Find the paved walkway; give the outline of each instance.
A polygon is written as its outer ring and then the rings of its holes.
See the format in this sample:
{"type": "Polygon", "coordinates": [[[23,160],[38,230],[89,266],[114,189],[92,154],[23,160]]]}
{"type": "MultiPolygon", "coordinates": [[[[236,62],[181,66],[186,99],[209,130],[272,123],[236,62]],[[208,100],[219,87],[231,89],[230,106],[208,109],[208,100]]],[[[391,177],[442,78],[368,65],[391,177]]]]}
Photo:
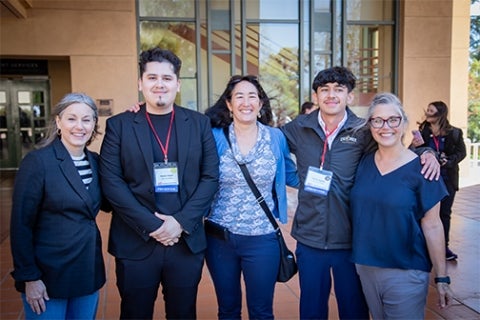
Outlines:
{"type": "MultiPolygon", "coordinates": [[[[437,307],[435,291],[431,280],[425,319],[480,319],[480,184],[462,188],[457,194],[454,206],[451,235],[451,249],[459,255],[458,261],[448,262],[448,271],[452,279],[452,287],[456,294],[456,302],[449,308],[441,310],[437,307]]],[[[12,279],[9,274],[12,269],[12,264],[9,249],[9,241],[4,232],[0,246],[0,319],[23,319],[23,312],[19,295],[14,289],[12,279]]],[[[114,259],[106,252],[105,257],[107,265],[107,283],[102,289],[97,319],[118,319],[119,313],[119,297],[115,284],[114,259]]],[[[274,309],[277,319],[297,319],[299,295],[298,277],[296,276],[286,284],[277,284],[274,309]]],[[[206,268],[200,285],[198,299],[198,319],[216,319],[216,300],[214,290],[206,268]]],[[[2,177],[0,186],[1,196],[1,223],[3,227],[9,220],[9,202],[11,190],[11,185],[2,177]]],[[[108,228],[110,216],[102,212],[97,219],[104,239],[108,239],[108,228]]],[[[293,216],[293,210],[296,205],[296,194],[295,190],[289,190],[289,216],[293,216]]],[[[156,306],[155,319],[164,319],[162,300],[160,296],[156,306]]],[[[330,302],[330,319],[338,319],[334,295],[332,294],[330,302]]],[[[295,245],[294,241],[289,235],[290,225],[282,226],[288,245],[293,249],[295,245]]],[[[106,240],[103,247],[105,251],[106,240]]]]}

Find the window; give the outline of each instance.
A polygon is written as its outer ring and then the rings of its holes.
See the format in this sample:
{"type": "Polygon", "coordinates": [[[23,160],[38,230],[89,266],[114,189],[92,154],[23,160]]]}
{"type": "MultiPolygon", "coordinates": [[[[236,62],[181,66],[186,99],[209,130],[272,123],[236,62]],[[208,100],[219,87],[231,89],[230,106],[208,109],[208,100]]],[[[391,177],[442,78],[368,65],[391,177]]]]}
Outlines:
{"type": "Polygon", "coordinates": [[[345,54],[346,58],[346,64],[357,77],[357,87],[355,90],[355,95],[356,99],[353,105],[357,112],[363,115],[367,109],[362,107],[368,106],[376,93],[386,91],[394,92],[394,84],[393,80],[394,70],[394,36],[395,24],[393,19],[395,10],[394,9],[394,0],[378,0],[374,1],[358,0],[346,1],[346,13],[347,19],[345,36],[346,46],[345,54]]]}

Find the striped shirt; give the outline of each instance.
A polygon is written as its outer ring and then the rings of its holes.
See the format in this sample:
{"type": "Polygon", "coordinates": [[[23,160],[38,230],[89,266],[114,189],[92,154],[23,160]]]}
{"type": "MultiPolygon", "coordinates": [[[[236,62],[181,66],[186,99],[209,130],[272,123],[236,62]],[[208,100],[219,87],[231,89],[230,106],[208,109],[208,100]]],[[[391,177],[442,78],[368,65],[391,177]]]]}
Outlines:
{"type": "Polygon", "coordinates": [[[74,164],[77,169],[82,180],[87,189],[92,181],[93,177],[93,173],[90,165],[85,154],[81,155],[83,156],[77,157],[72,156],[72,161],[73,159],[74,164]]]}

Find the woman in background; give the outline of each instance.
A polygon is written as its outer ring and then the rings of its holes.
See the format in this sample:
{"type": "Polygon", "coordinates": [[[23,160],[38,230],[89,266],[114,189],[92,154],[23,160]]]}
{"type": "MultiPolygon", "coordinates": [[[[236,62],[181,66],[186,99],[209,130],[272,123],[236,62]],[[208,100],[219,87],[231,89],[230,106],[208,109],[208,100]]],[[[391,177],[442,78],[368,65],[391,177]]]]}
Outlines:
{"type": "Polygon", "coordinates": [[[441,167],[441,175],[447,188],[449,195],[441,201],[440,210],[440,217],[444,228],[445,246],[445,254],[446,260],[455,260],[459,256],[449,249],[449,236],[452,207],[456,192],[459,188],[459,162],[463,160],[466,156],[466,147],[463,138],[463,133],[461,129],[450,125],[448,118],[448,109],[446,104],[441,101],[436,101],[429,104],[425,113],[425,120],[420,124],[419,129],[423,139],[414,138],[411,145],[415,147],[429,147],[436,151],[441,167]]]}
{"type": "Polygon", "coordinates": [[[81,93],[69,93],[55,107],[47,138],[40,144],[41,148],[28,153],[22,161],[15,180],[13,196],[11,223],[11,248],[14,266],[13,276],[16,288],[22,295],[26,319],[95,319],[100,289],[105,283],[105,273],[100,234],[95,219],[100,209],[102,197],[97,169],[98,154],[91,152],[86,148],[98,132],[98,114],[96,105],[90,97],[81,93]]]}

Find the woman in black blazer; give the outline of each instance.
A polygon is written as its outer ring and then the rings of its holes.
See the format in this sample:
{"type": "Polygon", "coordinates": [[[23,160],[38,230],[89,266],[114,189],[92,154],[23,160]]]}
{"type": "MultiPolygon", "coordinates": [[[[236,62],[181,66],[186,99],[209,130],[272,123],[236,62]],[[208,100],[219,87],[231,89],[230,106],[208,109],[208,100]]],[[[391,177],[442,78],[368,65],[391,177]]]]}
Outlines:
{"type": "Polygon", "coordinates": [[[412,144],[415,147],[423,146],[430,147],[436,151],[441,167],[441,175],[447,187],[449,195],[441,201],[440,216],[444,229],[446,249],[446,260],[453,260],[458,258],[458,255],[452,252],[449,248],[449,236],[451,213],[456,191],[459,189],[459,162],[463,160],[466,156],[466,147],[463,138],[463,133],[461,129],[450,125],[448,118],[448,107],[443,101],[436,101],[429,104],[425,113],[425,120],[420,124],[419,128],[422,138],[417,137],[413,139],[412,144]]]}
{"type": "Polygon", "coordinates": [[[98,154],[89,151],[86,147],[94,137],[97,131],[98,114],[95,102],[83,93],[69,93],[56,105],[47,137],[40,144],[41,148],[27,154],[23,159],[16,177],[13,195],[11,226],[11,248],[14,265],[13,276],[17,290],[22,293],[26,319],[95,319],[98,302],[98,292],[105,282],[105,273],[100,234],[95,219],[101,207],[102,198],[97,170],[98,154]]]}

